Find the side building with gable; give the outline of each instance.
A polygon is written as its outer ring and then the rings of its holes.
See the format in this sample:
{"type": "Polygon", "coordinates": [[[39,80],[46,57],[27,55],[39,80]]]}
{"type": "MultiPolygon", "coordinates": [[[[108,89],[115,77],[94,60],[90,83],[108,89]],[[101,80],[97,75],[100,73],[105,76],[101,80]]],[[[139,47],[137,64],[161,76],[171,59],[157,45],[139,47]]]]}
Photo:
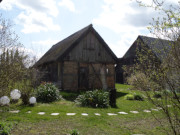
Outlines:
{"type": "Polygon", "coordinates": [[[116,67],[116,82],[118,83],[122,83],[122,84],[126,82],[126,78],[128,75],[129,77],[131,73],[129,70],[128,74],[124,72],[123,67],[123,66],[127,66],[125,67],[129,68],[133,66],[138,62],[137,59],[137,55],[138,51],[143,51],[143,54],[146,55],[146,51],[151,51],[152,54],[156,59],[158,63],[164,62],[163,61],[167,56],[171,48],[171,46],[173,43],[173,41],[172,41],[156,38],[144,36],[138,36],[137,38],[127,51],[123,57],[118,59],[118,63],[116,67]]]}

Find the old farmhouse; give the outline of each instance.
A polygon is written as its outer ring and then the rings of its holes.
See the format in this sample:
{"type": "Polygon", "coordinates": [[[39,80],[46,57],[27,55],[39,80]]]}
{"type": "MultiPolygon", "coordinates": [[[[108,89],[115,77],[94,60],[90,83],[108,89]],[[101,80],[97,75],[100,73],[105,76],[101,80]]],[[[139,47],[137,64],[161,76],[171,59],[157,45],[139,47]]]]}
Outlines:
{"type": "Polygon", "coordinates": [[[151,50],[153,54],[157,59],[157,61],[162,62],[162,59],[163,61],[165,55],[169,53],[166,52],[169,52],[170,48],[170,44],[172,44],[172,41],[161,39],[155,38],[144,36],[138,36],[136,40],[134,42],[130,47],[123,57],[118,59],[118,63],[116,67],[116,82],[119,83],[124,83],[126,79],[127,74],[125,74],[123,68],[122,68],[125,64],[128,67],[130,67],[134,65],[137,61],[137,50],[141,50],[146,48],[146,50],[151,50]]]}
{"type": "Polygon", "coordinates": [[[110,89],[115,88],[115,63],[117,62],[117,58],[115,54],[111,50],[99,34],[95,30],[92,25],[90,25],[73,34],[61,41],[51,47],[37,62],[34,66],[35,68],[44,73],[42,81],[49,81],[57,84],[61,90],[71,90],[94,89],[110,89]]]}

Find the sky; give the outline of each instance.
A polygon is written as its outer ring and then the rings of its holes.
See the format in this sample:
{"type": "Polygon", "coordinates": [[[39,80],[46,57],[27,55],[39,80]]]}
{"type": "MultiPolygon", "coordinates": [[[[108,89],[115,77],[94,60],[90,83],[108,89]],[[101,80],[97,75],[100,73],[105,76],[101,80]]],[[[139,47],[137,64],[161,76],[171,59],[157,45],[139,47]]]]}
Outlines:
{"type": "MultiPolygon", "coordinates": [[[[37,56],[38,59],[51,48],[51,46],[69,36],[75,32],[91,24],[109,46],[118,58],[123,57],[123,56],[139,35],[152,36],[147,28],[150,24],[152,22],[152,18],[156,18],[162,15],[155,11],[151,8],[140,7],[138,3],[134,0],[3,0],[0,4],[0,12],[3,18],[12,20],[13,25],[13,29],[19,37],[19,41],[23,44],[27,52],[37,56]]],[[[164,6],[168,6],[171,4],[176,5],[178,2],[178,0],[165,0],[164,6]]],[[[143,0],[147,4],[151,4],[153,0],[143,0]]]]}

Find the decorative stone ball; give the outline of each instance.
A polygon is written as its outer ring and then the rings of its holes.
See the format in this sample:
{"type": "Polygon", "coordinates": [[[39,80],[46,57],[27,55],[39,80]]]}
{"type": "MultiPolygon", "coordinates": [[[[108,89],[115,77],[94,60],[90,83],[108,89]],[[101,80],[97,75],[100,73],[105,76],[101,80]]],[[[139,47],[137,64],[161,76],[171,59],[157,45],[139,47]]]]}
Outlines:
{"type": "Polygon", "coordinates": [[[31,104],[35,104],[36,102],[36,98],[35,97],[31,97],[29,100],[30,105],[31,104]]]}
{"type": "Polygon", "coordinates": [[[11,91],[10,95],[13,100],[18,100],[21,96],[21,92],[17,89],[15,89],[11,91]]]}
{"type": "Polygon", "coordinates": [[[10,103],[10,99],[6,96],[4,96],[0,98],[0,104],[3,105],[8,105],[10,103]]]}

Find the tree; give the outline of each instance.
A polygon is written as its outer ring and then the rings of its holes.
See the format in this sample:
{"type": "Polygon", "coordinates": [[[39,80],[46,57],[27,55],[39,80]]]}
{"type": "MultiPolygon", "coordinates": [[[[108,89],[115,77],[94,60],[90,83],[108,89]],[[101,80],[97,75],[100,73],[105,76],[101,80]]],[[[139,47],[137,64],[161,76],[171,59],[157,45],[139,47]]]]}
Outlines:
{"type": "Polygon", "coordinates": [[[2,18],[2,16],[0,16],[0,97],[5,95],[9,95],[10,91],[15,88],[19,89],[21,86],[22,97],[23,95],[23,94],[27,96],[24,99],[28,100],[27,93],[29,94],[32,88],[32,81],[33,79],[32,74],[33,72],[31,68],[27,67],[27,63],[28,65],[30,61],[28,55],[24,52],[22,48],[23,48],[22,44],[19,42],[18,37],[14,31],[12,30],[12,26],[11,22],[2,18]],[[28,88],[28,92],[27,90],[28,88]]]}
{"type": "MultiPolygon", "coordinates": [[[[164,17],[160,19],[159,18],[153,19],[154,21],[148,29],[150,30],[151,34],[158,38],[160,40],[162,38],[170,40],[168,47],[165,44],[162,49],[157,47],[156,51],[160,54],[164,53],[161,60],[157,59],[157,58],[152,52],[152,51],[144,47],[140,50],[137,50],[137,63],[132,69],[133,73],[129,79],[131,84],[140,89],[145,91],[149,101],[150,101],[157,107],[161,108],[163,114],[167,120],[171,131],[167,130],[167,134],[172,134],[176,135],[180,134],[180,7],[169,6],[168,9],[164,9],[163,6],[164,1],[153,0],[154,5],[143,5],[142,1],[137,1],[142,5],[148,7],[152,7],[161,11],[164,15],[164,17]],[[158,92],[162,97],[162,101],[152,97],[152,95],[156,95],[158,92]]],[[[161,122],[161,125],[166,125],[166,124],[161,122]]],[[[155,118],[159,121],[161,119],[155,118]]],[[[179,4],[178,6],[180,6],[180,2],[179,4]]]]}

